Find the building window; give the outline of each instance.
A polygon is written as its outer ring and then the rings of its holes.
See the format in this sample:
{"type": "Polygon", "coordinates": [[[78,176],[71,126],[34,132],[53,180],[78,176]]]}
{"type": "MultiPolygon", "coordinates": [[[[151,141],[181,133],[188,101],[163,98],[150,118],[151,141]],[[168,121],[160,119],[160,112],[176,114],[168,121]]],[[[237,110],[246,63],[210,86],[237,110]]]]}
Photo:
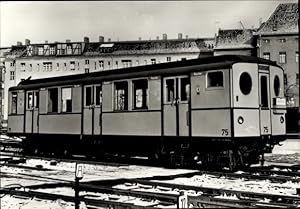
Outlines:
{"type": "Polygon", "coordinates": [[[68,64],[64,63],[64,68],[65,72],[67,69],[67,65],[68,64]]]}
{"type": "Polygon", "coordinates": [[[24,72],[25,72],[26,68],[25,70],[25,63],[21,63],[21,71],[24,72]]]}
{"type": "Polygon", "coordinates": [[[123,67],[126,68],[133,66],[132,65],[132,61],[130,60],[122,60],[123,67]]]}
{"type": "Polygon", "coordinates": [[[54,47],[50,47],[50,55],[55,55],[55,48],[54,47]]]}
{"type": "Polygon", "coordinates": [[[112,62],[108,61],[108,66],[109,70],[111,67],[111,63],[112,62]]]}
{"type": "Polygon", "coordinates": [[[297,64],[299,61],[299,53],[300,52],[296,51],[295,57],[296,59],[297,64]]]}
{"type": "Polygon", "coordinates": [[[263,39],[263,42],[266,43],[270,43],[270,40],[268,39],[263,39]]]}
{"type": "Polygon", "coordinates": [[[59,71],[59,63],[56,63],[56,70],[59,71]]]}
{"type": "Polygon", "coordinates": [[[207,78],[206,85],[207,83],[207,88],[216,87],[224,87],[224,82],[223,73],[222,71],[219,71],[215,72],[211,72],[207,73],[207,77],[206,80],[207,78]]]}
{"type": "Polygon", "coordinates": [[[29,71],[32,71],[32,64],[29,64],[29,71]]]}
{"type": "Polygon", "coordinates": [[[44,71],[52,71],[52,62],[44,62],[43,65],[44,71]]]}
{"type": "Polygon", "coordinates": [[[15,80],[15,72],[14,71],[10,71],[10,80],[15,80]]]}
{"type": "Polygon", "coordinates": [[[168,57],[166,58],[168,63],[169,62],[171,61],[171,57],[168,57]]]}
{"type": "Polygon", "coordinates": [[[85,73],[89,73],[89,60],[85,60],[85,73]]]}
{"type": "Polygon", "coordinates": [[[296,73],[296,85],[299,85],[299,73],[296,73]]]}
{"type": "Polygon", "coordinates": [[[116,68],[118,68],[118,61],[115,62],[116,68]]]}
{"type": "Polygon", "coordinates": [[[148,81],[147,79],[143,79],[141,80],[137,80],[133,81],[133,97],[134,103],[133,105],[134,109],[147,109],[147,103],[148,85],[148,81]]]}
{"type": "Polygon", "coordinates": [[[136,66],[139,66],[139,60],[136,60],[136,66]]]}
{"type": "Polygon", "coordinates": [[[75,71],[75,61],[70,61],[70,69],[71,71],[75,71]]]}
{"type": "Polygon", "coordinates": [[[270,60],[270,53],[268,52],[264,52],[263,54],[263,58],[269,60],[270,60]]]}
{"type": "Polygon", "coordinates": [[[58,112],[58,89],[56,88],[52,88],[54,89],[49,89],[48,92],[48,112],[53,113],[58,112]]]}
{"type": "Polygon", "coordinates": [[[98,69],[97,68],[97,64],[98,63],[94,62],[94,70],[98,69]]]}
{"type": "Polygon", "coordinates": [[[70,55],[72,54],[72,45],[67,45],[67,54],[70,55]]]}
{"type": "Polygon", "coordinates": [[[12,96],[11,109],[11,114],[17,114],[17,92],[12,92],[12,96]]]}
{"type": "Polygon", "coordinates": [[[181,58],[182,61],[188,60],[185,58],[181,58]]]}
{"type": "Polygon", "coordinates": [[[40,64],[37,64],[37,71],[40,71],[40,64]]]}
{"type": "Polygon", "coordinates": [[[100,69],[104,69],[104,62],[105,61],[101,60],[99,62],[99,67],[100,69]]]}
{"type": "Polygon", "coordinates": [[[38,55],[44,55],[44,48],[43,47],[39,47],[38,50],[38,55]]]}
{"type": "Polygon", "coordinates": [[[61,98],[62,104],[62,112],[72,112],[72,89],[70,88],[62,88],[62,94],[61,98]]]}
{"type": "Polygon", "coordinates": [[[118,111],[127,110],[128,108],[128,84],[125,80],[124,82],[116,82],[115,85],[115,104],[114,109],[118,111]]]}
{"type": "Polygon", "coordinates": [[[286,63],[286,52],[279,52],[279,63],[286,63]]]}
{"type": "Polygon", "coordinates": [[[151,59],[151,64],[156,64],[156,59],[151,59]]]}
{"type": "Polygon", "coordinates": [[[279,39],[280,43],[285,43],[286,41],[286,39],[279,39]]]}

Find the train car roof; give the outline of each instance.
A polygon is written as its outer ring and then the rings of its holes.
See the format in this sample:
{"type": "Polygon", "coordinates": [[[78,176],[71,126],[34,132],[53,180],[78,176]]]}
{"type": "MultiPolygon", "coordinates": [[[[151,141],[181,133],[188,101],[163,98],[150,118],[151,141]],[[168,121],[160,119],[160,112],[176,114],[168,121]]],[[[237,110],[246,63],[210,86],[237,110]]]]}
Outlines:
{"type": "Polygon", "coordinates": [[[72,75],[39,79],[35,79],[31,80],[29,79],[21,81],[18,86],[12,87],[8,90],[32,89],[36,89],[44,87],[57,86],[68,85],[81,84],[96,83],[100,81],[107,81],[124,79],[128,78],[143,77],[151,76],[168,75],[178,75],[190,72],[195,71],[195,66],[199,67],[196,71],[205,71],[215,69],[222,69],[227,68],[236,63],[242,62],[247,63],[253,63],[269,65],[280,67],[275,62],[256,57],[247,56],[239,55],[222,55],[218,56],[179,61],[165,63],[150,65],[138,66],[98,72],[72,75]]]}

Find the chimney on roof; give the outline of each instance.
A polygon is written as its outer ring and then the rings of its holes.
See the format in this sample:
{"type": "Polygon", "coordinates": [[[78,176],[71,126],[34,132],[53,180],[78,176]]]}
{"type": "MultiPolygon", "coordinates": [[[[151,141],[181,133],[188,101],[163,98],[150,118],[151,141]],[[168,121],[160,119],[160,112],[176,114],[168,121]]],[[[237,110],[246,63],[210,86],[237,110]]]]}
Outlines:
{"type": "Polygon", "coordinates": [[[89,43],[89,38],[88,37],[84,37],[84,43],[89,43]]]}
{"type": "Polygon", "coordinates": [[[140,36],[138,40],[141,41],[142,39],[140,36]]]}
{"type": "Polygon", "coordinates": [[[17,46],[22,46],[22,42],[18,41],[17,44],[17,46]]]}
{"type": "Polygon", "coordinates": [[[99,42],[102,43],[104,42],[104,36],[99,36],[99,42]]]}
{"type": "Polygon", "coordinates": [[[163,36],[163,40],[167,40],[167,34],[164,33],[163,36]]]}
{"type": "Polygon", "coordinates": [[[158,37],[157,35],[156,40],[159,40],[159,36],[158,37]]]}
{"type": "Polygon", "coordinates": [[[108,42],[111,42],[111,38],[108,38],[108,42]]]}
{"type": "Polygon", "coordinates": [[[71,41],[72,40],[68,39],[67,38],[66,43],[70,43],[71,41]]]}
{"type": "Polygon", "coordinates": [[[178,33],[178,39],[181,40],[182,38],[182,33],[178,33]]]}
{"type": "Polygon", "coordinates": [[[186,39],[188,39],[188,35],[186,35],[186,39]]]}
{"type": "Polygon", "coordinates": [[[29,39],[25,39],[25,45],[30,45],[30,40],[29,39]]]}
{"type": "Polygon", "coordinates": [[[48,40],[45,40],[45,44],[48,44],[48,40]]]}

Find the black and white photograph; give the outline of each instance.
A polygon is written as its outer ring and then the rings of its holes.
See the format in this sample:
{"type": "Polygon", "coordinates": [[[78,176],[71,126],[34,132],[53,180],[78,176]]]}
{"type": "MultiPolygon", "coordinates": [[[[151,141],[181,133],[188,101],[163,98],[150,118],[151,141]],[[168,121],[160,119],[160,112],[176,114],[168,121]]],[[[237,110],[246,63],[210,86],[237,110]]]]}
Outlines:
{"type": "Polygon", "coordinates": [[[0,1],[0,209],[105,209],[206,208],[300,208],[300,119],[299,96],[299,13],[297,0],[246,0],[118,1],[0,1]]]}

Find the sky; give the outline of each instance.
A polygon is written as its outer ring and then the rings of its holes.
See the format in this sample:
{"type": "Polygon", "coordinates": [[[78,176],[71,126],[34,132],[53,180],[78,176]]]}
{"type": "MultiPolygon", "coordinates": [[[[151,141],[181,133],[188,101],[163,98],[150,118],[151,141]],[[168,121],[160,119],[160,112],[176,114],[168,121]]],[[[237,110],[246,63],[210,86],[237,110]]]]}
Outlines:
{"type": "Polygon", "coordinates": [[[31,43],[44,43],[46,39],[49,43],[57,41],[63,42],[69,39],[72,41],[83,41],[83,37],[88,36],[91,42],[97,42],[100,36],[105,36],[105,41],[109,38],[114,41],[138,40],[140,36],[144,40],[154,40],[158,36],[162,40],[162,34],[166,33],[169,39],[174,39],[178,37],[178,33],[182,33],[184,37],[196,38],[213,37],[218,28],[226,29],[241,28],[241,23],[245,28],[258,27],[260,17],[264,23],[280,3],[289,2],[298,2],[295,0],[269,0],[265,1],[261,0],[248,1],[244,0],[226,1],[222,0],[214,1],[208,1],[200,0],[198,1],[51,1],[32,1],[18,2],[0,1],[0,47],[7,47],[16,44],[17,41],[24,43],[25,39],[30,39],[31,43]]]}

